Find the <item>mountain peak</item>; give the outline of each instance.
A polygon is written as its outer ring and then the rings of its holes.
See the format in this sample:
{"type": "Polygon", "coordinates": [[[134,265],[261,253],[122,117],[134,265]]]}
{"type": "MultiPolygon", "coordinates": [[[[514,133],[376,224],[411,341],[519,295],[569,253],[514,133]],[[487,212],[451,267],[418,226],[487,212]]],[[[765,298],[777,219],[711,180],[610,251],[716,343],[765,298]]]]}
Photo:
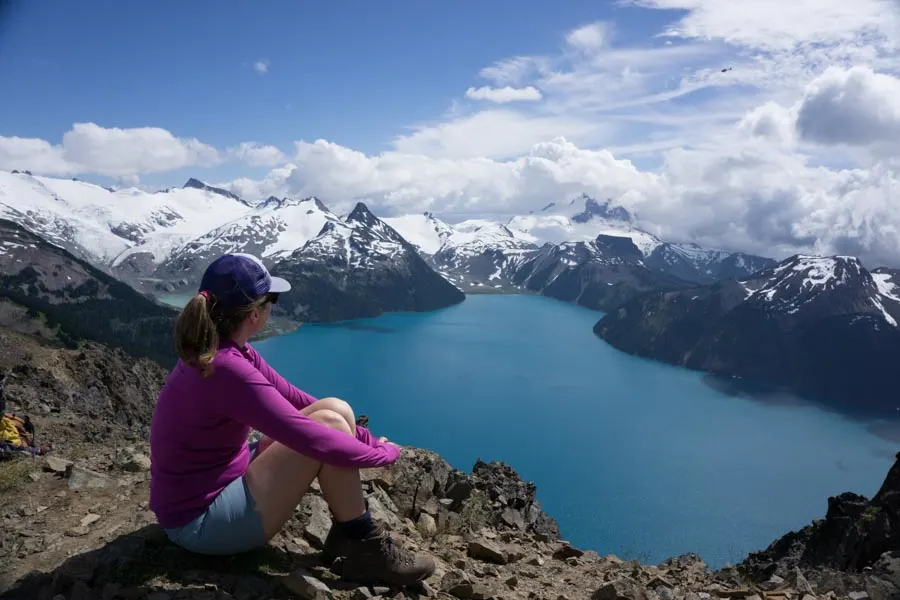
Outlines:
{"type": "Polygon", "coordinates": [[[818,287],[829,289],[843,283],[848,283],[862,276],[865,270],[858,258],[850,256],[817,256],[797,254],[781,262],[773,268],[773,278],[783,280],[796,277],[803,277],[803,287],[810,289],[818,287]]]}
{"type": "Polygon", "coordinates": [[[197,189],[214,193],[227,197],[249,206],[250,204],[236,194],[227,190],[209,185],[197,179],[192,177],[183,186],[183,188],[190,188],[197,189]]]}
{"type": "Polygon", "coordinates": [[[607,200],[601,204],[586,194],[582,194],[580,198],[584,203],[584,210],[572,217],[572,221],[578,223],[586,223],[595,217],[618,221],[629,222],[633,220],[631,215],[628,210],[620,206],[610,207],[610,200],[607,200]]]}
{"type": "Polygon", "coordinates": [[[594,241],[594,245],[606,255],[614,256],[635,261],[640,261],[645,257],[641,251],[630,237],[613,236],[600,233],[594,241]]]}
{"type": "Polygon", "coordinates": [[[288,206],[300,206],[306,203],[313,203],[317,209],[323,212],[330,213],[329,209],[316,197],[312,196],[304,198],[299,198],[287,196],[280,198],[275,196],[271,196],[259,205],[262,207],[273,207],[280,208],[288,206]]]}
{"type": "Polygon", "coordinates": [[[368,208],[363,202],[358,202],[346,219],[347,223],[352,222],[370,226],[374,225],[379,220],[368,208]]]}

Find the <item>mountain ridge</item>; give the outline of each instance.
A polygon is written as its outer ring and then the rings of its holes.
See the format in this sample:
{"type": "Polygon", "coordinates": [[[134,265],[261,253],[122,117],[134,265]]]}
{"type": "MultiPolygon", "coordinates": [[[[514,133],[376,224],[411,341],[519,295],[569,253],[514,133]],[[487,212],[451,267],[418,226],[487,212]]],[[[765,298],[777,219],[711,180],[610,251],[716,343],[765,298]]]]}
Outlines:
{"type": "Polygon", "coordinates": [[[875,278],[855,257],[819,257],[796,255],[747,278],[665,292],[654,292],[631,300],[603,317],[594,325],[594,332],[613,346],[631,354],[791,392],[850,414],[896,418],[899,404],[891,399],[900,385],[900,372],[892,368],[893,358],[900,353],[900,300],[883,294],[875,278]]]}

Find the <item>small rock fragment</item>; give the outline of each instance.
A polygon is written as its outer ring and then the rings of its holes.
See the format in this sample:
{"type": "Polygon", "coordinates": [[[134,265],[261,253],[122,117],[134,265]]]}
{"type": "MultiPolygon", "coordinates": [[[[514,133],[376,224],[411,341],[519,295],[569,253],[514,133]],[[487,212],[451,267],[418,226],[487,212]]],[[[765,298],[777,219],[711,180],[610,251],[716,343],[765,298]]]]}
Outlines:
{"type": "Polygon", "coordinates": [[[328,586],[303,570],[298,570],[286,576],[282,579],[282,584],[292,592],[296,594],[303,600],[330,600],[334,597],[328,586]]]}
{"type": "Polygon", "coordinates": [[[351,600],[367,600],[372,598],[372,594],[367,587],[361,587],[354,589],[350,596],[351,600]]]}
{"type": "Polygon", "coordinates": [[[112,482],[110,478],[104,475],[78,465],[72,465],[68,481],[68,488],[74,490],[88,488],[104,488],[111,486],[112,482]]]}
{"type": "Polygon", "coordinates": [[[45,457],[45,469],[51,472],[61,473],[65,473],[68,467],[68,466],[72,464],[70,461],[54,456],[50,455],[45,457]]]}
{"type": "Polygon", "coordinates": [[[417,523],[417,528],[424,537],[433,537],[437,532],[437,523],[431,514],[424,512],[422,512],[419,516],[417,523]]]}
{"type": "Polygon", "coordinates": [[[481,560],[503,565],[508,563],[508,559],[506,553],[495,543],[485,540],[477,540],[469,543],[468,548],[468,556],[477,560],[481,560]]]}
{"type": "Polygon", "coordinates": [[[563,543],[553,554],[553,558],[560,560],[564,560],[570,558],[580,558],[585,553],[581,550],[573,547],[567,543],[563,543]]]}
{"type": "Polygon", "coordinates": [[[631,579],[627,577],[623,577],[602,586],[591,596],[592,600],[649,600],[646,590],[631,579]]]}
{"type": "Polygon", "coordinates": [[[101,519],[100,515],[94,514],[95,513],[90,513],[81,519],[81,527],[87,527],[92,524],[100,520],[101,519]]]}

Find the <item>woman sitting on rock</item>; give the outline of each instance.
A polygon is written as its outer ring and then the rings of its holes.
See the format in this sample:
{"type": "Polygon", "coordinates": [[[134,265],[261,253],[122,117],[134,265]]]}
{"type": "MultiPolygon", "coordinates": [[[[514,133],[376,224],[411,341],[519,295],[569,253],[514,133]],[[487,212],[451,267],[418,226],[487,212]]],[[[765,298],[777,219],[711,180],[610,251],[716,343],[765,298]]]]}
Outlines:
{"type": "Polygon", "coordinates": [[[290,291],[289,282],[272,276],[258,258],[244,254],[228,254],[214,261],[204,273],[199,293],[184,307],[175,326],[175,346],[180,359],[161,390],[151,424],[151,476],[150,505],[171,540],[188,550],[205,554],[231,554],[264,546],[287,522],[313,480],[317,478],[334,520],[322,556],[329,565],[340,556],[343,579],[369,584],[407,585],[429,577],[436,567],[430,557],[414,556],[371,520],[357,469],[387,465],[399,459],[399,448],[384,438],[375,439],[365,427],[357,426],[350,405],[336,398],[317,399],[293,386],[268,365],[247,341],[264,327],[279,294],[290,291]],[[265,434],[259,445],[247,444],[251,427],[265,434]]]}

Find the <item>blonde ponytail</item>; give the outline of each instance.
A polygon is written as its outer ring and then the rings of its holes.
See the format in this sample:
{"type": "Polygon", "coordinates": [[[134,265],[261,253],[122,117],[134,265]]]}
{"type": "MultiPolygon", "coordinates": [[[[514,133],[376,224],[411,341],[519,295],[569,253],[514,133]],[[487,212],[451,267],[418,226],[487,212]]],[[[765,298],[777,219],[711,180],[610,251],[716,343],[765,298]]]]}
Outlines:
{"type": "Polygon", "coordinates": [[[187,303],[176,321],[174,335],[177,354],[185,364],[198,368],[204,378],[212,373],[212,363],[217,351],[219,340],[216,324],[212,318],[210,302],[206,294],[198,294],[187,303]]]}
{"type": "Polygon", "coordinates": [[[214,296],[206,292],[202,292],[191,299],[182,311],[176,321],[174,335],[177,354],[184,363],[199,369],[204,378],[212,374],[213,362],[221,339],[230,338],[254,309],[266,303],[269,298],[265,296],[247,305],[223,309],[219,307],[214,296]]]}

